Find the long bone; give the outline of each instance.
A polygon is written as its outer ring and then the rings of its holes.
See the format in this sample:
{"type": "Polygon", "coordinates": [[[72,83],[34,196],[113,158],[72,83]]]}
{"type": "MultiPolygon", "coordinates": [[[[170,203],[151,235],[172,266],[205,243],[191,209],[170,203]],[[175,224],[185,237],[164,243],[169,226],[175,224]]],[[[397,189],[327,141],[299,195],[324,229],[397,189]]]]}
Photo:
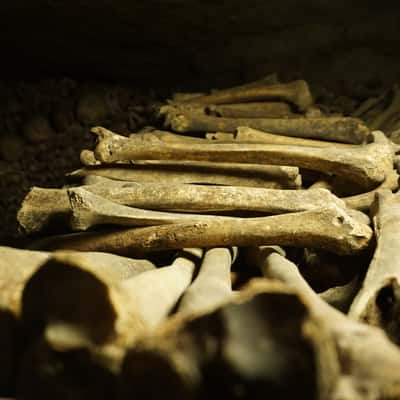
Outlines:
{"type": "Polygon", "coordinates": [[[327,147],[354,148],[355,145],[319,140],[301,138],[276,134],[265,132],[247,127],[241,126],[237,128],[236,133],[227,133],[223,132],[211,133],[206,134],[206,138],[210,140],[216,140],[216,143],[226,141],[252,143],[252,142],[259,143],[277,144],[323,148],[327,147]]]}
{"type": "Polygon", "coordinates": [[[74,177],[82,177],[90,175],[96,175],[124,181],[147,182],[162,182],[167,181],[171,183],[226,185],[260,187],[280,189],[288,189],[299,188],[301,185],[301,178],[298,167],[278,166],[250,164],[228,163],[220,163],[193,161],[145,161],[141,162],[134,162],[130,165],[106,166],[81,168],[68,175],[74,177]]]}
{"type": "Polygon", "coordinates": [[[278,244],[286,246],[292,246],[322,248],[340,254],[352,254],[360,252],[368,247],[372,234],[371,229],[357,220],[348,216],[344,210],[334,205],[325,208],[302,212],[267,217],[253,218],[236,218],[222,222],[216,221],[191,224],[177,224],[103,232],[91,232],[78,234],[55,236],[31,243],[30,248],[39,249],[72,249],[90,251],[105,251],[122,255],[142,253],[148,251],[175,249],[197,246],[204,247],[235,246],[242,246],[270,244],[278,244]]]}
{"type": "Polygon", "coordinates": [[[224,104],[206,106],[205,111],[207,115],[226,118],[279,118],[295,116],[288,104],[283,102],[254,102],[250,103],[224,104]]]}
{"type": "Polygon", "coordinates": [[[391,103],[388,108],[377,116],[369,125],[372,129],[381,129],[385,123],[387,121],[394,115],[399,113],[400,107],[400,89],[398,85],[393,86],[393,98],[391,103]]]}
{"type": "Polygon", "coordinates": [[[185,106],[166,106],[161,109],[161,113],[166,116],[164,125],[179,133],[192,132],[235,132],[238,127],[245,126],[267,132],[289,136],[340,142],[352,144],[362,144],[367,140],[370,133],[369,129],[360,119],[349,117],[309,118],[225,118],[215,117],[207,115],[197,108],[185,106]]]}
{"type": "Polygon", "coordinates": [[[340,312],[334,309],[322,300],[308,285],[299,272],[296,266],[272,248],[265,248],[260,251],[258,258],[259,265],[265,275],[269,278],[280,280],[299,292],[307,302],[313,315],[322,322],[332,334],[335,340],[341,364],[341,372],[343,376],[342,383],[337,389],[337,398],[349,400],[366,398],[377,400],[390,399],[394,400],[400,396],[400,376],[398,372],[400,365],[400,351],[397,346],[390,342],[384,333],[379,329],[353,321],[340,312]]]}
{"type": "Polygon", "coordinates": [[[399,240],[400,224],[400,198],[398,194],[392,194],[390,190],[379,191],[376,197],[376,203],[373,208],[374,216],[375,233],[377,242],[377,246],[372,260],[364,280],[362,287],[351,306],[349,314],[354,319],[378,326],[384,329],[392,340],[398,343],[400,342],[400,328],[398,323],[400,315],[400,304],[399,300],[400,296],[400,265],[397,255],[397,248],[399,240]]]}
{"type": "Polygon", "coordinates": [[[128,139],[121,136],[98,131],[98,142],[95,151],[96,158],[105,163],[114,163],[118,161],[141,160],[147,159],[213,161],[220,162],[235,162],[286,165],[291,164],[303,168],[313,169],[323,172],[336,174],[367,188],[375,186],[384,180],[387,172],[392,169],[395,148],[393,144],[386,138],[382,132],[376,131],[374,133],[375,142],[364,146],[360,146],[354,149],[316,148],[280,145],[256,144],[226,144],[166,143],[152,144],[144,143],[140,145],[132,142],[128,139]]]}
{"type": "Polygon", "coordinates": [[[255,87],[248,87],[233,89],[219,90],[211,94],[199,97],[195,97],[188,100],[183,103],[200,104],[227,104],[247,102],[252,102],[262,100],[282,100],[294,104],[299,110],[304,111],[313,103],[312,95],[306,82],[301,80],[289,82],[289,83],[255,87]]]}

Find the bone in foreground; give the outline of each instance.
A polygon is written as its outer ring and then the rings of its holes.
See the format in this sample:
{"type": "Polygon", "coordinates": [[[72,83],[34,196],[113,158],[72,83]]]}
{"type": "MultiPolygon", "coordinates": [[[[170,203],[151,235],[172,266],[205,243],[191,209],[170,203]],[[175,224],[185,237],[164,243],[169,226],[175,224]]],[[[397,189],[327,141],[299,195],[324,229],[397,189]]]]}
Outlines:
{"type": "Polygon", "coordinates": [[[368,247],[372,234],[371,229],[366,225],[353,218],[349,217],[344,210],[334,205],[325,208],[302,212],[255,218],[233,218],[229,220],[189,224],[177,224],[112,231],[100,232],[93,232],[55,236],[42,239],[30,244],[30,249],[71,249],[89,251],[104,251],[122,255],[142,254],[148,251],[175,249],[197,246],[201,247],[240,246],[275,244],[286,246],[322,248],[340,254],[354,254],[364,250],[368,247]]]}
{"type": "Polygon", "coordinates": [[[372,260],[361,288],[350,309],[349,314],[354,319],[381,327],[393,341],[400,344],[400,328],[399,324],[400,312],[400,263],[397,254],[400,230],[400,198],[398,194],[393,194],[388,190],[378,192],[374,206],[374,221],[377,246],[372,260]]]}
{"type": "Polygon", "coordinates": [[[276,282],[253,281],[234,298],[220,307],[187,316],[183,319],[173,318],[166,322],[154,336],[141,338],[126,356],[118,384],[119,400],[130,399],[134,396],[180,400],[196,398],[199,392],[202,399],[215,398],[281,398],[328,399],[337,379],[338,367],[334,346],[324,326],[311,316],[305,304],[294,291],[276,282]],[[163,383],[162,387],[155,386],[152,377],[157,376],[163,383]],[[240,381],[240,396],[233,388],[240,381]]]}
{"type": "Polygon", "coordinates": [[[233,295],[231,279],[231,266],[235,259],[237,248],[227,248],[221,247],[207,250],[204,255],[198,274],[192,284],[186,289],[180,302],[177,312],[180,314],[190,314],[202,312],[206,310],[214,308],[228,301],[233,295]]]}
{"type": "MultiPolygon", "coordinates": [[[[0,371],[0,392],[4,393],[11,386],[14,379],[15,368],[21,350],[18,341],[18,323],[21,311],[22,293],[26,283],[37,270],[51,257],[51,253],[37,252],[6,247],[0,247],[0,360],[2,364],[0,371]]],[[[100,271],[117,281],[154,268],[153,264],[145,260],[136,260],[103,253],[85,253],[73,252],[69,255],[77,262],[100,271]]]]}
{"type": "Polygon", "coordinates": [[[264,275],[270,278],[280,280],[299,292],[307,302],[313,315],[322,322],[332,334],[336,343],[341,365],[342,378],[335,394],[332,398],[350,400],[354,399],[361,400],[366,398],[375,400],[396,399],[400,397],[400,377],[398,373],[400,366],[400,350],[386,336],[381,330],[370,326],[353,321],[324,302],[308,285],[302,277],[294,264],[270,248],[261,249],[258,259],[259,265],[264,275]]]}
{"type": "Polygon", "coordinates": [[[71,177],[84,177],[90,175],[94,175],[103,176],[112,179],[124,181],[143,182],[163,182],[167,181],[174,184],[178,183],[187,184],[204,184],[260,187],[280,189],[292,189],[301,187],[301,178],[297,167],[231,163],[220,163],[192,161],[136,161],[129,165],[120,164],[113,166],[102,165],[98,167],[86,167],[75,171],[68,175],[71,177]]]}
{"type": "Polygon", "coordinates": [[[153,329],[165,319],[191,281],[196,264],[202,256],[202,249],[187,249],[178,255],[170,266],[147,271],[127,279],[116,282],[95,270],[78,263],[66,253],[56,254],[30,278],[24,289],[22,315],[25,328],[34,333],[43,330],[47,341],[58,351],[65,351],[83,347],[90,349],[104,351],[117,360],[122,354],[126,345],[133,343],[136,337],[146,331],[153,329]]]}
{"type": "Polygon", "coordinates": [[[285,165],[295,165],[301,168],[306,168],[345,177],[349,180],[367,188],[375,187],[385,179],[386,173],[393,168],[393,160],[395,149],[392,143],[379,130],[373,133],[375,142],[367,145],[349,149],[335,148],[317,148],[279,145],[234,143],[230,144],[222,144],[207,143],[203,144],[189,143],[150,143],[137,144],[124,137],[106,132],[93,130],[98,136],[98,143],[95,150],[96,158],[105,163],[113,163],[121,161],[153,159],[174,160],[185,160],[250,163],[285,165]]]}
{"type": "Polygon", "coordinates": [[[195,97],[184,102],[184,103],[199,104],[227,104],[249,102],[264,100],[282,100],[294,104],[299,110],[304,111],[313,103],[312,95],[306,82],[302,80],[287,83],[256,87],[233,89],[219,90],[211,94],[199,97],[195,97]]]}
{"type": "Polygon", "coordinates": [[[180,106],[164,106],[161,110],[162,114],[166,115],[164,125],[178,133],[193,132],[235,132],[239,126],[244,126],[276,134],[313,139],[318,139],[353,144],[363,144],[368,138],[370,133],[369,129],[362,120],[356,118],[348,117],[312,118],[226,118],[209,116],[195,108],[180,106]]]}

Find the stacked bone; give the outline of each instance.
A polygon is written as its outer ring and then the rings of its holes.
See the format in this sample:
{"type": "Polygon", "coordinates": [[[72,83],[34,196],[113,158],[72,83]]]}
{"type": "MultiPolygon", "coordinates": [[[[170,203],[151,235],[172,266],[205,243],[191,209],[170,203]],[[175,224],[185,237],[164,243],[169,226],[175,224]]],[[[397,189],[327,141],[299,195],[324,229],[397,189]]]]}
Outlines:
{"type": "Polygon", "coordinates": [[[3,262],[1,282],[8,283],[1,302],[8,330],[0,342],[7,365],[0,383],[7,386],[16,374],[18,398],[108,398],[155,397],[177,399],[293,397],[308,399],[398,399],[400,395],[400,351],[394,342],[399,342],[399,270],[393,250],[400,231],[400,197],[390,192],[397,189],[397,173],[394,169],[396,146],[380,131],[371,132],[362,121],[352,117],[325,116],[313,106],[309,87],[304,81],[271,84],[269,79],[239,87],[196,96],[180,95],[159,110],[165,124],[179,134],[149,128],[125,138],[101,127],[91,129],[98,139],[95,149],[82,151],[81,160],[85,167],[69,175],[83,180],[82,185],[59,189],[33,188],[24,201],[18,216],[22,229],[29,234],[41,234],[55,227],[76,232],[38,238],[29,243],[30,250],[1,249],[3,262]],[[368,212],[373,215],[377,247],[361,288],[361,281],[375,245],[368,212]],[[23,328],[23,344],[15,341],[19,322],[23,328]],[[244,285],[247,276],[263,276],[244,285]],[[164,260],[177,250],[170,262],[164,260]]]}

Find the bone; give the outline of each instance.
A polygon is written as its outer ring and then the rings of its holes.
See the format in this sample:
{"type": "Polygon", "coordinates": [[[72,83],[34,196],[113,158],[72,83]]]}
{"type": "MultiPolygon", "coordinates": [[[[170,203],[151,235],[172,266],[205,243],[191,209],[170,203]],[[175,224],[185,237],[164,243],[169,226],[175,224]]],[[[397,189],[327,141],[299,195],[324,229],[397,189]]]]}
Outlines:
{"type": "Polygon", "coordinates": [[[368,98],[368,99],[363,102],[351,115],[353,117],[359,118],[363,116],[366,112],[373,108],[380,103],[384,98],[383,94],[382,96],[368,98]]]}
{"type": "Polygon", "coordinates": [[[185,103],[200,104],[227,104],[247,102],[252,102],[262,100],[282,100],[293,104],[301,111],[305,110],[314,102],[308,86],[305,81],[300,80],[283,84],[279,84],[263,86],[238,88],[239,89],[232,89],[220,90],[208,95],[199,97],[195,97],[186,101],[185,103]]]}
{"type": "Polygon", "coordinates": [[[206,251],[201,264],[199,272],[192,284],[187,288],[179,304],[178,313],[182,314],[193,314],[203,312],[207,310],[215,308],[220,305],[227,302],[233,295],[231,279],[231,266],[235,259],[236,247],[231,251],[227,248],[214,248],[206,251]]]}
{"type": "MultiPolygon", "coordinates": [[[[129,135],[130,139],[140,142],[150,142],[160,140],[166,142],[177,142],[204,143],[206,139],[195,137],[175,134],[167,131],[155,130],[149,131],[136,133],[129,135]]],[[[97,129],[105,130],[103,127],[97,129]]],[[[111,130],[107,132],[113,133],[111,130]]]]}
{"type": "MultiPolygon", "coordinates": [[[[330,204],[345,208],[344,202],[325,189],[305,190],[282,190],[226,186],[186,185],[133,183],[128,186],[118,185],[109,188],[104,196],[98,195],[106,198],[111,201],[128,206],[153,210],[164,210],[180,212],[203,212],[242,211],[260,212],[271,214],[280,214],[310,210],[323,207],[330,204]]],[[[75,208],[81,208],[79,202],[83,199],[91,209],[95,209],[97,199],[93,197],[97,193],[90,188],[84,186],[80,188],[70,188],[69,193],[78,193],[78,197],[74,202],[75,208]],[[89,192],[94,193],[91,197],[89,192]]],[[[97,208],[98,212],[105,213],[101,209],[97,208]]],[[[139,219],[141,214],[137,214],[139,219]]]]}
{"type": "Polygon", "coordinates": [[[369,211],[374,201],[376,193],[381,190],[387,189],[393,191],[397,190],[399,186],[399,176],[397,170],[389,171],[385,179],[377,188],[365,193],[360,194],[343,198],[343,200],[348,208],[350,208],[361,211],[365,212],[369,211]]]}
{"type": "Polygon", "coordinates": [[[358,274],[349,282],[343,285],[330,288],[323,292],[318,295],[327,303],[338,310],[344,313],[347,313],[360,287],[360,280],[358,274]]]}
{"type": "Polygon", "coordinates": [[[218,105],[210,105],[205,108],[206,114],[211,116],[227,118],[277,118],[290,117],[295,115],[288,104],[283,102],[254,102],[252,103],[222,104],[218,105]]]}
{"type": "Polygon", "coordinates": [[[244,144],[240,143],[226,144],[165,143],[153,144],[143,143],[142,145],[134,144],[128,139],[117,135],[94,131],[98,136],[99,142],[95,150],[96,158],[104,163],[114,163],[118,161],[138,160],[142,159],[184,160],[251,163],[286,165],[291,164],[300,167],[343,176],[365,188],[371,188],[382,182],[385,178],[387,172],[392,169],[395,148],[393,144],[386,138],[382,132],[377,131],[373,133],[375,142],[367,145],[348,149],[326,148],[317,148],[279,145],[257,144],[244,144]]]}
{"type": "Polygon", "coordinates": [[[97,160],[96,159],[93,151],[86,149],[85,149],[81,151],[80,156],[80,161],[83,165],[88,166],[92,166],[102,164],[97,160]]]}
{"type": "Polygon", "coordinates": [[[382,331],[373,327],[353,321],[324,302],[308,285],[302,277],[294,264],[270,248],[261,251],[261,255],[257,259],[264,273],[268,278],[277,279],[300,293],[309,305],[311,313],[318,319],[322,321],[326,327],[332,334],[337,346],[343,379],[349,384],[350,388],[338,385],[337,392],[333,398],[358,399],[370,398],[382,400],[386,398],[394,399],[400,395],[400,378],[398,372],[400,365],[400,350],[386,336],[382,331]],[[347,391],[351,389],[358,396],[349,397],[347,391]]]}
{"type": "Polygon", "coordinates": [[[146,394],[154,398],[181,399],[195,398],[196,393],[202,393],[203,398],[213,398],[221,392],[225,398],[235,398],[235,391],[231,386],[240,380],[245,399],[249,396],[256,398],[261,394],[267,397],[292,398],[294,393],[301,398],[329,398],[337,379],[338,369],[335,350],[323,326],[310,316],[303,302],[294,292],[279,284],[265,281],[257,283],[253,281],[230,302],[208,312],[189,316],[182,321],[169,321],[152,337],[143,338],[126,356],[119,382],[119,399],[123,400],[146,394]],[[150,376],[158,376],[164,383],[162,388],[155,386],[150,376]],[[290,379],[290,388],[286,383],[290,379]]]}
{"type": "Polygon", "coordinates": [[[77,170],[68,175],[71,177],[83,177],[93,175],[102,176],[116,180],[140,182],[153,182],[155,183],[168,181],[172,184],[202,184],[258,187],[280,189],[293,189],[301,187],[301,178],[298,167],[277,166],[250,164],[228,163],[170,161],[145,161],[143,162],[135,162],[130,165],[121,165],[110,167],[102,165],[101,167],[89,167],[77,170]]]}
{"type": "Polygon", "coordinates": [[[391,103],[389,107],[383,112],[378,115],[373,121],[369,123],[369,126],[373,129],[378,129],[382,128],[386,121],[390,119],[393,115],[398,114],[400,110],[400,89],[398,85],[394,85],[393,90],[393,98],[391,103]]]}
{"type": "Polygon", "coordinates": [[[142,254],[147,251],[174,249],[197,246],[202,247],[239,246],[274,244],[278,244],[286,246],[322,248],[340,254],[354,254],[364,250],[368,247],[372,234],[371,229],[366,225],[360,223],[347,215],[345,211],[337,206],[332,205],[323,209],[266,217],[226,220],[222,222],[215,221],[211,222],[190,224],[178,224],[113,231],[101,232],[93,232],[56,236],[39,240],[30,244],[30,249],[69,249],[89,251],[104,251],[122,255],[142,254]]]}
{"type": "Polygon", "coordinates": [[[203,215],[183,213],[170,213],[147,210],[121,205],[105,198],[91,193],[83,189],[79,189],[68,190],[72,210],[71,227],[74,231],[84,231],[96,225],[112,224],[126,226],[148,226],[169,224],[203,222],[219,220],[223,221],[232,219],[229,217],[225,217],[209,215],[203,215]]]}
{"type": "Polygon", "coordinates": [[[400,198],[397,194],[393,194],[387,190],[379,191],[376,197],[376,202],[374,210],[374,221],[377,246],[373,258],[369,267],[362,286],[350,309],[349,314],[352,318],[380,327],[385,330],[389,337],[397,343],[400,343],[400,331],[398,322],[400,314],[399,295],[400,267],[396,253],[399,233],[400,231],[400,198]]]}
{"type": "Polygon", "coordinates": [[[282,135],[347,143],[352,144],[360,144],[365,142],[368,138],[370,131],[368,128],[360,119],[349,117],[311,118],[229,118],[215,117],[207,115],[196,107],[174,106],[166,106],[161,109],[161,113],[166,116],[165,122],[165,126],[179,133],[192,132],[235,132],[238,127],[244,126],[259,130],[282,135]]]}
{"type": "Polygon", "coordinates": [[[78,262],[67,253],[55,253],[52,258],[38,269],[25,286],[23,296],[22,317],[25,327],[32,335],[43,330],[46,339],[56,351],[67,351],[83,347],[92,350],[115,356],[116,363],[121,359],[126,345],[132,344],[139,335],[146,331],[153,329],[165,319],[191,281],[196,263],[202,256],[202,249],[187,249],[178,255],[170,266],[146,271],[126,279],[116,281],[107,274],[78,262]]]}
{"type": "MultiPolygon", "coordinates": [[[[0,322],[0,358],[2,365],[0,372],[0,392],[4,393],[7,388],[11,388],[15,379],[14,375],[21,350],[18,338],[19,333],[18,328],[22,305],[22,293],[27,282],[38,269],[51,258],[51,253],[37,252],[6,247],[0,247],[0,307],[1,311],[0,322]]],[[[135,260],[102,253],[85,253],[71,252],[70,257],[80,264],[103,271],[115,280],[131,277],[138,273],[155,268],[151,263],[145,260],[135,260]]]]}
{"type": "Polygon", "coordinates": [[[246,127],[238,127],[237,132],[232,134],[226,133],[221,133],[207,134],[206,138],[223,141],[233,141],[252,143],[252,142],[259,143],[277,144],[286,145],[301,146],[322,148],[329,147],[352,148],[356,148],[352,145],[335,142],[329,142],[320,140],[306,139],[269,133],[246,127]]]}

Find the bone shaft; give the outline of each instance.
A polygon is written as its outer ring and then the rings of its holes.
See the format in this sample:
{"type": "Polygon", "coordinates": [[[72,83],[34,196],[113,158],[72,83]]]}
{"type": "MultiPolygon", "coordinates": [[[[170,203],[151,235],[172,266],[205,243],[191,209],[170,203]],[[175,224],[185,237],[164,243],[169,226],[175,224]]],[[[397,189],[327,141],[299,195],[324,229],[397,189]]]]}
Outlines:
{"type": "Polygon", "coordinates": [[[289,136],[317,139],[353,144],[360,144],[365,141],[369,132],[368,128],[358,119],[347,117],[323,118],[291,118],[287,119],[265,118],[221,118],[209,116],[205,116],[197,112],[183,111],[180,115],[172,119],[171,124],[171,128],[177,132],[235,132],[238,127],[245,126],[267,132],[289,136]]]}
{"type": "Polygon", "coordinates": [[[231,220],[223,222],[212,222],[192,224],[176,224],[144,228],[128,229],[123,231],[105,232],[92,232],[84,234],[67,235],[40,240],[32,244],[30,248],[39,249],[76,249],[88,251],[104,251],[122,255],[130,255],[149,251],[175,249],[190,247],[246,246],[253,245],[277,244],[290,246],[322,248],[341,254],[354,254],[368,246],[371,235],[369,228],[345,217],[342,212],[324,211],[316,210],[312,211],[260,218],[231,220]],[[342,223],[343,219],[348,221],[342,223]]]}
{"type": "Polygon", "coordinates": [[[256,103],[223,104],[219,105],[211,105],[207,107],[207,111],[212,115],[227,118],[279,118],[292,116],[293,114],[288,104],[283,102],[262,102],[256,103]]]}

